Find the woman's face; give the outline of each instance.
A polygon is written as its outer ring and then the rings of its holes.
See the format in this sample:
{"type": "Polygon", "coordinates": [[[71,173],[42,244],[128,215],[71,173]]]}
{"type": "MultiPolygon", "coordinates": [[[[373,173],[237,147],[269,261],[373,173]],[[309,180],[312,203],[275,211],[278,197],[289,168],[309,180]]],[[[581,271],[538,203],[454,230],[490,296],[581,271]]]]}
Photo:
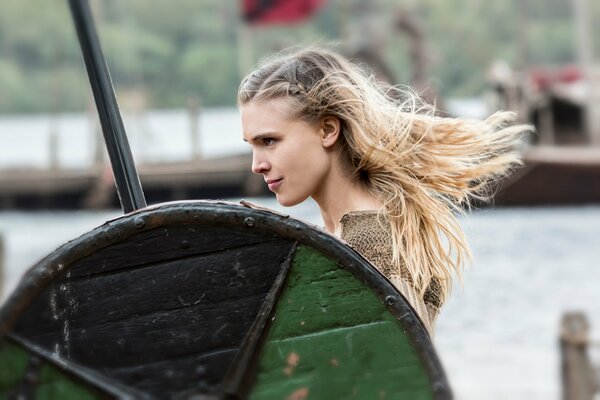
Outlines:
{"type": "Polygon", "coordinates": [[[252,171],[257,174],[262,174],[270,190],[274,192],[279,203],[284,206],[291,206],[301,203],[309,197],[317,195],[327,178],[332,158],[321,123],[310,124],[300,119],[290,117],[288,100],[284,98],[255,102],[251,102],[241,107],[242,124],[244,141],[248,142],[252,147],[253,152],[252,171]]]}

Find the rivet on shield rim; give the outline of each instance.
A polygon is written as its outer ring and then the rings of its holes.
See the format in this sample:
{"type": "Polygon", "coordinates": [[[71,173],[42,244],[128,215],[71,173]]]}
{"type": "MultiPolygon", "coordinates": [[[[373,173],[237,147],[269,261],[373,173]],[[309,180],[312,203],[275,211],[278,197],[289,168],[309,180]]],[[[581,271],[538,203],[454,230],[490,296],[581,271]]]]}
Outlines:
{"type": "Polygon", "coordinates": [[[249,227],[253,227],[255,225],[255,221],[254,218],[250,217],[246,217],[244,220],[244,224],[249,227]]]}
{"type": "Polygon", "coordinates": [[[395,296],[390,295],[385,298],[386,305],[393,305],[395,304],[397,300],[395,296]]]}
{"type": "Polygon", "coordinates": [[[140,229],[144,227],[145,226],[145,222],[143,218],[141,217],[136,217],[134,220],[135,227],[138,229],[140,229]]]}

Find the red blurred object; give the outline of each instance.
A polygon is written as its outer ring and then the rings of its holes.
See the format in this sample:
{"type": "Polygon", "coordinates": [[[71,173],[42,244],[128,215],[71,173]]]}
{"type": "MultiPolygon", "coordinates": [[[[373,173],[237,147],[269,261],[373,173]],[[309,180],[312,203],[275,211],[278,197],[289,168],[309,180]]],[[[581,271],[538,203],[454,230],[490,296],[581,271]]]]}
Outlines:
{"type": "Polygon", "coordinates": [[[284,24],[298,22],[309,17],[318,11],[325,4],[326,0],[242,0],[242,7],[243,17],[246,22],[253,25],[284,24]]]}
{"type": "Polygon", "coordinates": [[[556,68],[535,68],[530,71],[530,76],[533,82],[538,89],[543,90],[556,83],[572,83],[582,78],[582,74],[579,67],[572,65],[556,68]]]}

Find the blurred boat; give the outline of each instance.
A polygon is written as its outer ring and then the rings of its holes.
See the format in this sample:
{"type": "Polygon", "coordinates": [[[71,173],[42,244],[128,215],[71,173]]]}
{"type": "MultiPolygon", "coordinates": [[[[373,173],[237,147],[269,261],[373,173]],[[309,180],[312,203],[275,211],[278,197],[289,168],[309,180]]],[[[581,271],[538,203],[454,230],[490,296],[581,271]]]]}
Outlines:
{"type": "Polygon", "coordinates": [[[595,114],[596,107],[591,107],[589,79],[600,82],[600,70],[594,69],[592,74],[586,78],[578,67],[574,66],[532,68],[522,75],[517,75],[506,66],[501,64],[496,64],[489,73],[494,95],[493,109],[513,110],[518,113],[520,123],[533,123],[537,132],[530,137],[528,145],[524,150],[524,167],[520,169],[512,176],[501,183],[495,199],[496,204],[511,205],[554,205],[596,203],[600,202],[600,149],[598,135],[592,122],[600,116],[595,114]]]}

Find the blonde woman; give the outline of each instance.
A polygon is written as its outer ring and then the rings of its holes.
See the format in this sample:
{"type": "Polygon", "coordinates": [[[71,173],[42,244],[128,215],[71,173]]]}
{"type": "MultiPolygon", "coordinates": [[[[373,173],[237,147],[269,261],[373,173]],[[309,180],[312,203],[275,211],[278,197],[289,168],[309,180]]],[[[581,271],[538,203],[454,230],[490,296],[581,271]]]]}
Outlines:
{"type": "Polygon", "coordinates": [[[413,307],[430,333],[440,309],[450,291],[453,274],[460,278],[464,260],[469,257],[469,249],[455,215],[474,198],[485,199],[489,182],[507,174],[520,158],[516,148],[521,134],[527,127],[519,126],[507,127],[514,115],[500,112],[484,121],[435,117],[433,108],[422,103],[415,95],[382,85],[343,57],[331,51],[311,48],[279,55],[269,60],[242,80],[238,94],[238,104],[241,111],[244,140],[253,147],[252,172],[261,174],[281,205],[293,206],[311,197],[318,205],[327,231],[339,237],[359,252],[393,283],[413,307]]]}

